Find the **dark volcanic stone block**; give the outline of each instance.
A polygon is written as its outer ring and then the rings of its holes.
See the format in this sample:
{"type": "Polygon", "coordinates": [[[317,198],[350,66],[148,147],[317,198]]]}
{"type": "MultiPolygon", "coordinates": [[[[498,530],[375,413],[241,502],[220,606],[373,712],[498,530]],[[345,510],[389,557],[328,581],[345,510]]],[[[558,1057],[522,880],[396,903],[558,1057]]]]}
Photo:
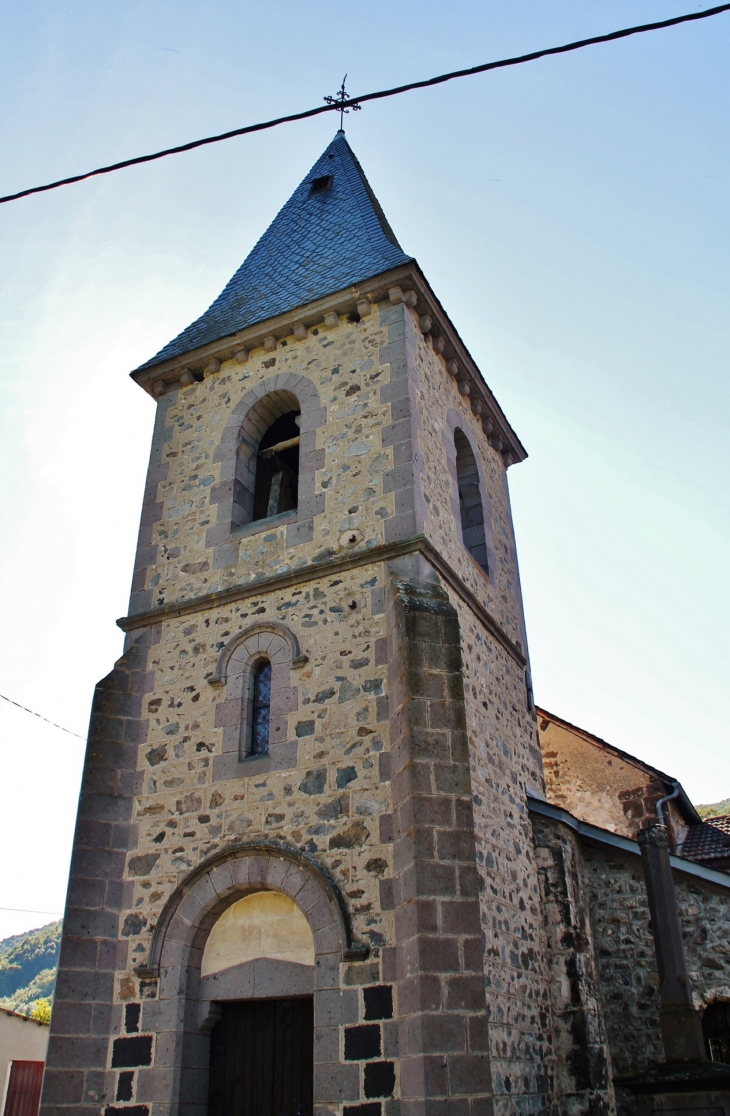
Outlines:
{"type": "Polygon", "coordinates": [[[349,1027],[345,1031],[345,1059],[349,1061],[378,1057],[381,1055],[381,1038],[380,1027],[376,1024],[349,1027]]]}
{"type": "Polygon", "coordinates": [[[150,1066],[152,1061],[152,1035],[115,1039],[113,1045],[112,1068],[124,1068],[142,1066],[150,1066]]]}
{"type": "Polygon", "coordinates": [[[366,1098],[392,1096],[395,1085],[395,1077],[394,1062],[372,1062],[365,1066],[364,1077],[364,1090],[366,1098]]]}
{"type": "Polygon", "coordinates": [[[393,1001],[392,988],[389,984],[381,986],[363,988],[364,1005],[365,1009],[364,1014],[365,1020],[378,1020],[391,1019],[393,1015],[393,1001]]]}

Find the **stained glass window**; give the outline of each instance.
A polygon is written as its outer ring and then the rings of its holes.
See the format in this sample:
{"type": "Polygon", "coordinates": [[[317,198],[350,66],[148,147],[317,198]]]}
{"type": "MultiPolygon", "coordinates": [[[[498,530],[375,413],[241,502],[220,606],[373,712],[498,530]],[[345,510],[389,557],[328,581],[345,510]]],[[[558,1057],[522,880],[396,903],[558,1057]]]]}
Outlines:
{"type": "Polygon", "coordinates": [[[250,754],[255,755],[266,755],[269,750],[269,735],[272,667],[269,661],[261,661],[254,672],[251,742],[250,754]]]}

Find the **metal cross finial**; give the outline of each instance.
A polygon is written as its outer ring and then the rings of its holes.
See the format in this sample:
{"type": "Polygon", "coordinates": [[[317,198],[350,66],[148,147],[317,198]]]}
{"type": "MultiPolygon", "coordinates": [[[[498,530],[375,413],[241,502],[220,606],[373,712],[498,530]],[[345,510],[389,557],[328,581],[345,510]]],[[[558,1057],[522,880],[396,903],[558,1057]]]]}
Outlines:
{"type": "Polygon", "coordinates": [[[344,133],[344,115],[350,111],[350,107],[353,111],[359,111],[362,106],[358,103],[351,103],[350,98],[345,89],[347,74],[345,74],[341,87],[336,96],[325,96],[324,100],[327,104],[338,105],[340,114],[340,127],[339,131],[344,133]]]}

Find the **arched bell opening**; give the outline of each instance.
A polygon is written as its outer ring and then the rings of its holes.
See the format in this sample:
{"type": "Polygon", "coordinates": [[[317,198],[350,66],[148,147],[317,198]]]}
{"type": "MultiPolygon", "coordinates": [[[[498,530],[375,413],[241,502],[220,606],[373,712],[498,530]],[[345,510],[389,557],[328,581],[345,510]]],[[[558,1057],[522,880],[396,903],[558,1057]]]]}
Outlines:
{"type": "Polygon", "coordinates": [[[300,437],[298,422],[301,413],[297,409],[282,415],[271,424],[261,439],[256,460],[256,473],[253,506],[253,521],[264,520],[297,509],[298,503],[300,437]]]}

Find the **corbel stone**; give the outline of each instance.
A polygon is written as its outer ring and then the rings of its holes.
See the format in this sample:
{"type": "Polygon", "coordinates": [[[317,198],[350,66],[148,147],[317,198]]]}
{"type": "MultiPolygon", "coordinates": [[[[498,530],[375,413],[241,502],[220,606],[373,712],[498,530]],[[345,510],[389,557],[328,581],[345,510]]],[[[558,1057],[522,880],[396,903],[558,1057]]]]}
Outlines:
{"type": "Polygon", "coordinates": [[[489,443],[497,452],[501,452],[503,448],[503,443],[501,438],[497,435],[492,435],[489,439],[489,443]]]}
{"type": "Polygon", "coordinates": [[[357,303],[357,311],[361,318],[369,316],[372,312],[372,308],[369,299],[360,299],[357,303]]]}
{"type": "Polygon", "coordinates": [[[427,314],[422,314],[419,319],[419,327],[422,333],[426,334],[430,332],[432,328],[432,321],[431,317],[427,314]]]}
{"type": "Polygon", "coordinates": [[[452,377],[456,378],[459,372],[459,366],[458,361],[454,359],[450,359],[446,364],[446,370],[452,377]]]}
{"type": "Polygon", "coordinates": [[[213,358],[207,364],[204,372],[205,376],[213,375],[219,373],[221,368],[221,362],[217,358],[213,358]]]}
{"type": "Polygon", "coordinates": [[[162,379],[158,379],[153,383],[152,388],[152,393],[157,397],[162,396],[165,392],[167,388],[166,382],[162,379]]]}
{"type": "Polygon", "coordinates": [[[308,335],[308,330],[306,325],[300,321],[294,322],[293,331],[294,338],[301,341],[306,339],[308,335]]]}
{"type": "Polygon", "coordinates": [[[464,379],[458,382],[458,389],[461,395],[465,396],[469,396],[471,389],[469,384],[467,380],[464,379]]]}
{"type": "Polygon", "coordinates": [[[335,311],[329,311],[324,316],[324,324],[326,328],[331,329],[337,327],[339,324],[339,314],[335,311]]]}
{"type": "Polygon", "coordinates": [[[404,292],[400,286],[396,286],[389,289],[388,293],[390,302],[395,303],[402,302],[410,307],[415,308],[417,304],[418,298],[416,292],[412,290],[404,292]]]}
{"type": "Polygon", "coordinates": [[[268,352],[272,352],[276,350],[277,346],[277,338],[271,334],[264,337],[263,341],[263,345],[264,349],[268,352]]]}
{"type": "Polygon", "coordinates": [[[432,343],[434,351],[438,354],[443,354],[445,347],[445,339],[440,335],[433,337],[432,343]]]}
{"type": "Polygon", "coordinates": [[[197,382],[195,377],[193,373],[190,369],[186,368],[182,372],[180,376],[180,381],[184,386],[188,386],[196,382],[197,382]]]}
{"type": "Polygon", "coordinates": [[[492,420],[488,415],[482,418],[482,427],[483,431],[487,436],[491,435],[494,429],[494,425],[492,420]]]}
{"type": "Polygon", "coordinates": [[[508,449],[502,453],[503,461],[506,468],[510,467],[514,462],[515,458],[511,450],[508,449]]]}
{"type": "Polygon", "coordinates": [[[234,358],[236,362],[240,365],[247,363],[249,359],[250,355],[249,350],[245,347],[238,350],[234,353],[234,358]]]}
{"type": "Polygon", "coordinates": [[[471,408],[473,415],[480,416],[482,412],[483,406],[482,401],[478,398],[474,398],[471,402],[471,408]]]}

